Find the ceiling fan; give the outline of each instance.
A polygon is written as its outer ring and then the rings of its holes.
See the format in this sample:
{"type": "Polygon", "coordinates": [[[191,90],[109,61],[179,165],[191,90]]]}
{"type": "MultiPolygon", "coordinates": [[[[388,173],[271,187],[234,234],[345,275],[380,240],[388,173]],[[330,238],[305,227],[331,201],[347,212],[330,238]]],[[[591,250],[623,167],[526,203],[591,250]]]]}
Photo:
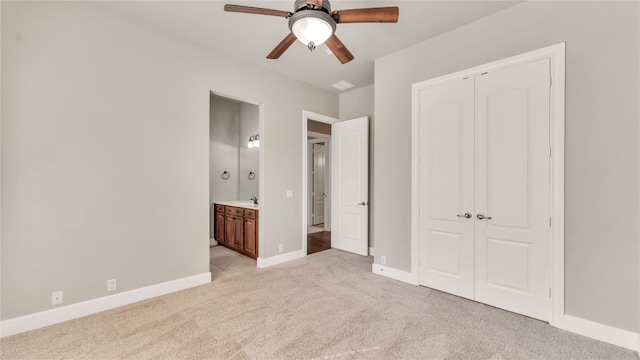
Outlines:
{"type": "Polygon", "coordinates": [[[329,0],[296,0],[293,12],[253,7],[225,4],[224,11],[257,14],[283,17],[289,20],[289,28],[291,33],[282,40],[266,58],[271,59],[278,59],[296,40],[300,40],[311,51],[324,42],[343,65],[355,58],[335,34],[336,25],[340,23],[394,23],[398,21],[399,11],[398,7],[385,7],[354,9],[331,11],[331,6],[329,0]]]}

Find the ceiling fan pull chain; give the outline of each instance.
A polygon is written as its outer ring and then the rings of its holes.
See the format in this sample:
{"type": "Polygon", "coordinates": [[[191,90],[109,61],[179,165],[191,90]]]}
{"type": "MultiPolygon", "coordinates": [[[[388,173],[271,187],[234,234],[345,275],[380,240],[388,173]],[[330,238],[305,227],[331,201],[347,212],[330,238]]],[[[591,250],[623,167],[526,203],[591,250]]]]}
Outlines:
{"type": "Polygon", "coordinates": [[[310,51],[314,51],[316,47],[313,41],[310,41],[307,45],[307,47],[309,50],[310,51]]]}

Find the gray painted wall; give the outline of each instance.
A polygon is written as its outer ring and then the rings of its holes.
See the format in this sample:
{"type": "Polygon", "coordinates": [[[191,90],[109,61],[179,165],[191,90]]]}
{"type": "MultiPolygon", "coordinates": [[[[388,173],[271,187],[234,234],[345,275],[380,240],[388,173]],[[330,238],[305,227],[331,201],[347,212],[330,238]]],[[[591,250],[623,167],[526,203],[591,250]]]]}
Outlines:
{"type": "Polygon", "coordinates": [[[410,272],[411,106],[411,84],[558,43],[566,41],[566,222],[565,297],[567,314],[635,332],[639,330],[639,210],[639,67],[639,2],[575,2],[571,1],[545,2],[526,2],[409,48],[377,60],[375,64],[375,179],[376,209],[373,222],[376,242],[375,262],[379,263],[381,254],[387,256],[387,266],[410,272]]]}
{"type": "Polygon", "coordinates": [[[254,196],[259,197],[259,148],[248,148],[248,143],[249,137],[259,134],[259,106],[243,102],[240,105],[240,120],[239,143],[239,193],[238,200],[248,200],[254,196]],[[249,180],[249,172],[253,172],[255,176],[254,180],[249,180]]]}
{"type": "Polygon", "coordinates": [[[210,190],[209,195],[211,203],[218,201],[248,200],[252,197],[260,195],[258,184],[259,178],[259,148],[248,148],[248,138],[259,133],[259,106],[214,95],[211,95],[210,122],[210,152],[209,156],[210,190]],[[229,179],[222,179],[223,171],[229,171],[229,179]],[[256,175],[252,181],[248,177],[250,171],[256,175]]]}
{"type": "Polygon", "coordinates": [[[210,203],[221,201],[238,200],[239,192],[239,158],[240,136],[239,132],[240,126],[240,103],[236,101],[232,101],[216,96],[212,95],[210,103],[209,174],[209,195],[210,203]],[[221,177],[224,171],[229,172],[229,178],[225,180],[221,177]]]}
{"type": "Polygon", "coordinates": [[[91,2],[2,2],[1,23],[2,214],[1,245],[1,320],[51,309],[51,291],[63,290],[65,305],[106,296],[106,279],[117,278],[120,292],[209,272],[209,208],[209,92],[263,104],[264,118],[262,142],[264,166],[263,181],[266,189],[261,206],[263,237],[260,249],[261,258],[278,255],[278,244],[283,242],[285,252],[300,250],[302,159],[299,149],[302,109],[338,117],[338,96],[171,35],[160,33],[112,10],[91,2]],[[294,190],[295,198],[286,198],[286,189],[294,190]]]}
{"type": "Polygon", "coordinates": [[[375,182],[374,171],[375,165],[374,156],[374,145],[375,141],[374,132],[374,124],[375,120],[374,113],[374,85],[373,84],[346,92],[340,94],[339,115],[340,120],[347,120],[367,116],[369,117],[369,201],[369,247],[375,248],[373,219],[375,210],[375,199],[374,186],[375,182]]]}

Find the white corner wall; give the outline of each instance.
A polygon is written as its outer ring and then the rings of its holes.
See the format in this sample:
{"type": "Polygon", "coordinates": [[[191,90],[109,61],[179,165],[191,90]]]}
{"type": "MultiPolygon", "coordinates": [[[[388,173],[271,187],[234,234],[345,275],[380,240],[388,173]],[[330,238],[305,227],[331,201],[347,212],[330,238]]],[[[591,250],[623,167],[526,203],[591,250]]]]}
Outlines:
{"type": "Polygon", "coordinates": [[[585,2],[534,2],[520,4],[424,42],[377,60],[375,66],[375,179],[376,209],[373,221],[376,242],[375,263],[379,264],[381,255],[386,256],[388,267],[401,272],[411,272],[410,220],[411,142],[411,84],[566,41],[566,115],[565,310],[568,317],[585,320],[574,324],[602,324],[601,329],[617,329],[629,339],[640,331],[640,273],[639,264],[640,214],[639,107],[640,31],[638,2],[593,1],[585,2]]]}
{"type": "Polygon", "coordinates": [[[95,2],[0,2],[1,7],[1,148],[1,320],[22,319],[51,310],[51,291],[64,290],[64,306],[71,305],[209,273],[209,210],[209,97],[211,91],[262,104],[264,120],[261,143],[265,166],[262,175],[266,191],[261,202],[261,257],[268,259],[278,254],[278,244],[283,242],[287,253],[300,250],[301,197],[285,198],[287,188],[301,192],[300,115],[303,109],[338,116],[337,95],[158,31],[95,2]],[[106,292],[106,279],[117,278],[118,291],[106,292]]]}

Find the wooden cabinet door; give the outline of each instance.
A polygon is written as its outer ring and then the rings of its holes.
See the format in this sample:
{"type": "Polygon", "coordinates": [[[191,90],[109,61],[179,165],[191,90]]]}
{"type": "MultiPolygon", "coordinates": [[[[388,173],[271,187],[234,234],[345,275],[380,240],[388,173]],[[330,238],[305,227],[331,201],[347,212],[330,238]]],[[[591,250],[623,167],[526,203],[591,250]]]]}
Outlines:
{"type": "Polygon", "coordinates": [[[226,214],[225,219],[225,244],[231,246],[235,245],[234,244],[234,240],[236,236],[236,229],[234,225],[234,217],[226,214]]]}
{"type": "Polygon", "coordinates": [[[239,250],[243,250],[244,246],[244,239],[243,218],[241,217],[227,215],[225,218],[225,243],[230,246],[239,250]]]}
{"type": "Polygon", "coordinates": [[[216,240],[221,243],[226,243],[225,240],[225,216],[224,212],[215,211],[215,221],[214,225],[215,239],[216,240]]]}
{"type": "Polygon", "coordinates": [[[225,206],[225,244],[241,251],[244,249],[244,240],[243,217],[243,209],[237,207],[225,206]]]}
{"type": "Polygon", "coordinates": [[[245,218],[244,221],[244,250],[254,256],[257,256],[257,223],[255,219],[245,218]]]}

